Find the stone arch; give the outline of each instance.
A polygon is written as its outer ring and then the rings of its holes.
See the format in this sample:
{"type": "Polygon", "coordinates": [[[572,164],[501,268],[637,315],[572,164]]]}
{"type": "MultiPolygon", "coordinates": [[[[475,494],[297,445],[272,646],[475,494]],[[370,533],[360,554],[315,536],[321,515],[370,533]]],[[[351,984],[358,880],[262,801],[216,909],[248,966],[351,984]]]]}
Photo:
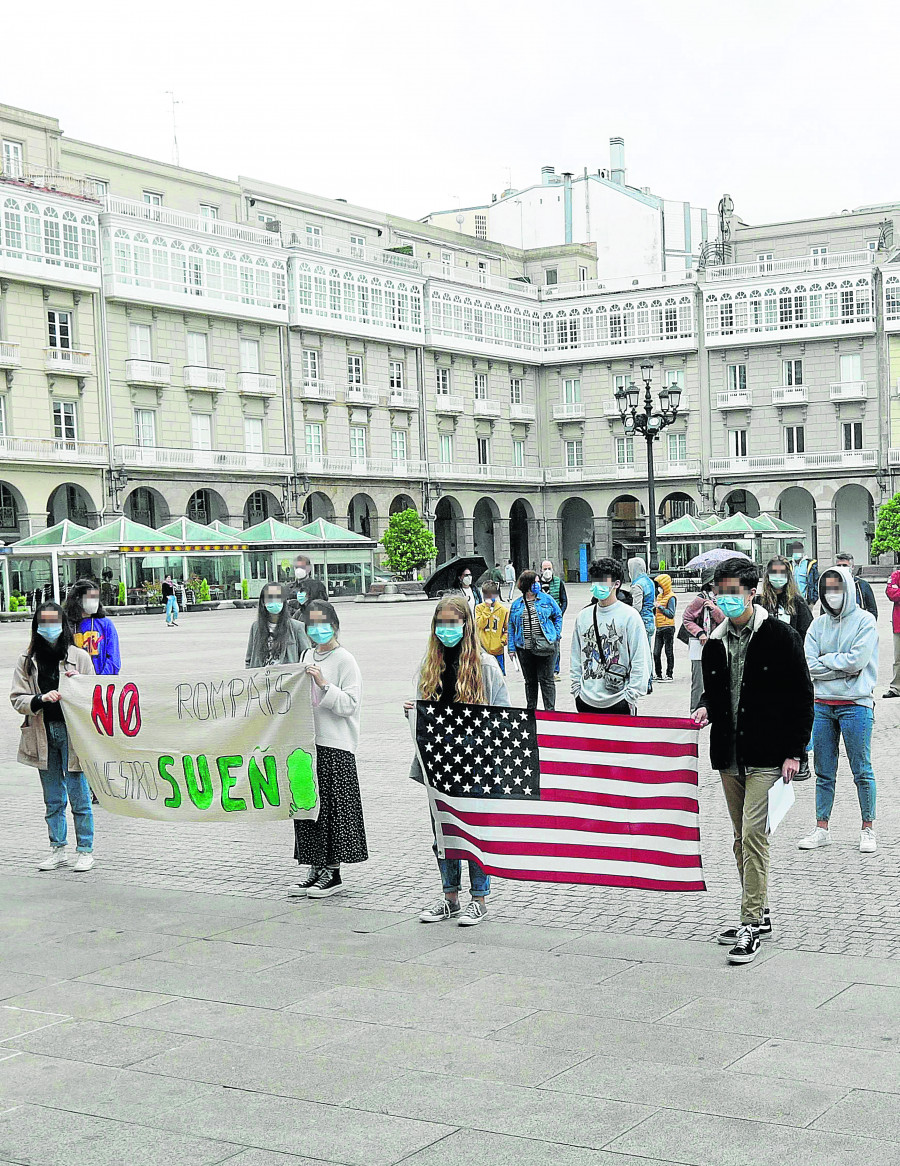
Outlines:
{"type": "Polygon", "coordinates": [[[283,508],[281,502],[270,490],[258,489],[249,494],[243,506],[243,520],[245,528],[253,526],[270,518],[283,519],[283,508]]]}
{"type": "Polygon", "coordinates": [[[743,488],[731,489],[723,499],[721,505],[724,516],[728,518],[740,513],[750,517],[758,517],[760,513],[759,502],[753,493],[743,488]]]}
{"type": "Polygon", "coordinates": [[[473,513],[473,541],[474,553],[479,554],[484,558],[489,569],[499,562],[498,537],[501,518],[499,508],[492,498],[482,497],[476,503],[473,513]]]}
{"type": "Polygon", "coordinates": [[[0,542],[11,543],[28,534],[27,530],[23,531],[22,525],[26,520],[28,508],[23,495],[18,488],[8,481],[0,481],[0,542]]]}
{"type": "Polygon", "coordinates": [[[660,523],[667,523],[686,515],[696,516],[698,512],[698,505],[695,499],[683,491],[676,491],[666,495],[659,504],[658,515],[660,523]]]}
{"type": "Polygon", "coordinates": [[[153,487],[142,485],[130,491],[123,503],[123,513],[127,518],[156,530],[170,521],[171,517],[169,505],[162,493],[153,487]]]}
{"type": "Polygon", "coordinates": [[[371,538],[377,537],[378,510],[375,503],[370,495],[361,492],[353,495],[350,501],[347,514],[348,529],[371,538]]]}
{"type": "Polygon", "coordinates": [[[219,492],[208,487],[203,487],[194,491],[188,500],[185,511],[186,517],[205,526],[217,520],[227,524],[231,523],[227,503],[219,492]]]}
{"type": "Polygon", "coordinates": [[[463,511],[457,499],[449,495],[444,495],[436,502],[435,509],[434,535],[437,548],[436,562],[438,565],[457,556],[462,531],[463,511]]]}
{"type": "Polygon", "coordinates": [[[870,550],[875,524],[875,504],[871,493],[866,487],[856,483],[848,483],[841,486],[834,495],[834,554],[844,551],[852,553],[858,566],[868,564],[871,557],[870,550]]]}
{"type": "Polygon", "coordinates": [[[533,549],[532,545],[535,520],[534,509],[525,498],[517,498],[511,505],[509,515],[509,534],[510,554],[517,573],[531,566],[533,549]]]}
{"type": "Polygon", "coordinates": [[[303,513],[305,522],[310,523],[321,517],[327,521],[333,521],[335,517],[335,507],[330,497],[322,491],[313,491],[308,495],[303,504],[303,513]]]}
{"type": "Polygon", "coordinates": [[[88,491],[79,483],[65,482],[58,485],[51,493],[47,501],[47,526],[52,526],[67,519],[81,526],[92,528],[98,526],[98,508],[88,491]]]}
{"type": "Polygon", "coordinates": [[[794,485],[783,490],[777,498],[777,509],[779,518],[803,530],[803,541],[808,553],[818,558],[816,520],[816,508],[815,499],[808,489],[794,485]]]}
{"type": "Polygon", "coordinates": [[[389,511],[389,515],[400,513],[408,509],[412,509],[418,511],[415,501],[410,495],[402,493],[395,496],[390,504],[389,511]]]}
{"type": "Polygon", "coordinates": [[[609,505],[607,514],[611,522],[612,555],[624,563],[635,554],[645,555],[644,543],[646,531],[646,523],[645,512],[640,500],[632,494],[624,494],[616,497],[609,505]]]}
{"type": "Polygon", "coordinates": [[[579,576],[580,548],[587,544],[587,560],[589,564],[594,557],[594,514],[589,502],[578,496],[564,500],[558,511],[559,535],[561,562],[557,567],[558,573],[567,580],[577,580],[579,576]]]}

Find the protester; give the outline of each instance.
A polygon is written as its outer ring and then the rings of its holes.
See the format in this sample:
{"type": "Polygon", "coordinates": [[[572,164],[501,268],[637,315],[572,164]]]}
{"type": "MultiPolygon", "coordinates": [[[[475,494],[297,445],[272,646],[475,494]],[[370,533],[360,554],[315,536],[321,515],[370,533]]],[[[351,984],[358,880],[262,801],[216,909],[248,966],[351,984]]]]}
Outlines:
{"type": "Polygon", "coordinates": [[[760,590],[754,601],[763,606],[772,617],[788,624],[803,638],[813,619],[812,613],[804,598],[800,594],[794,581],[793,569],[790,561],[782,556],[776,556],[767,562],[760,590]]]}
{"type": "Polygon", "coordinates": [[[836,565],[840,567],[846,567],[854,581],[856,593],[857,603],[860,607],[871,614],[877,621],[878,615],[877,603],[871,587],[867,581],[856,571],[854,556],[848,552],[839,552],[836,557],[836,565]]]}
{"type": "Polygon", "coordinates": [[[501,672],[505,675],[505,651],[508,635],[509,608],[500,601],[499,586],[496,582],[489,581],[483,585],[483,601],[475,608],[475,621],[481,647],[496,660],[501,672]]]}
{"type": "Polygon", "coordinates": [[[686,607],[682,621],[683,628],[688,637],[689,658],[691,665],[691,681],[690,710],[698,709],[703,690],[702,668],[701,663],[702,649],[714,629],[724,620],[725,616],[715,602],[714,568],[708,568],[702,573],[700,589],[695,597],[686,607]]]}
{"type": "Polygon", "coordinates": [[[883,695],[884,698],[893,698],[900,697],[900,570],[896,570],[891,575],[885,592],[892,605],[893,657],[893,674],[891,686],[883,695]]]}
{"type": "Polygon", "coordinates": [[[701,727],[711,724],[710,761],[719,770],[734,835],[734,852],[742,887],[740,926],[721,931],[717,941],[730,947],[728,961],[737,965],[751,962],[758,953],[761,937],[773,933],[768,903],[769,841],[766,831],[769,790],[780,780],[788,784],[798,771],[813,723],[813,690],[800,638],[784,623],[771,617],[763,606],[752,603],[760,581],[757,566],[744,558],[723,560],[715,569],[716,603],[725,618],[710,634],[702,653],[704,691],[691,717],[701,727]]]}
{"type": "MultiPolygon", "coordinates": [[[[444,706],[456,703],[509,707],[510,703],[505,681],[493,659],[480,648],[470,608],[462,596],[450,594],[440,599],[434,611],[427,648],[417,679],[417,698],[444,706]]],[[[460,906],[461,864],[459,860],[439,857],[436,842],[433,847],[441,877],[444,897],[419,915],[420,921],[427,923],[455,919],[461,926],[479,925],[487,915],[485,900],[490,891],[490,878],[476,861],[468,860],[471,902],[464,912],[460,906]]],[[[423,783],[424,778],[418,757],[414,757],[410,773],[413,780],[423,783]]],[[[414,702],[408,700],[404,707],[407,717],[415,708],[414,702]]]]}
{"type": "Polygon", "coordinates": [[[165,603],[165,609],[166,623],[167,627],[178,627],[179,607],[176,592],[176,587],[171,575],[167,574],[161,586],[162,596],[165,603]]]}
{"type": "Polygon", "coordinates": [[[288,610],[291,618],[302,622],[307,604],[314,600],[321,600],[328,601],[328,592],[323,582],[314,576],[311,560],[304,554],[298,554],[294,561],[294,583],[291,588],[288,599],[288,610]]]}
{"type": "Polygon", "coordinates": [[[313,680],[312,698],[316,740],[316,770],[319,793],[319,812],[317,820],[294,820],[295,836],[294,858],[309,868],[305,877],[291,893],[312,898],[328,898],[343,889],[341,863],[353,864],[366,861],[368,857],[364,820],[355,756],[359,738],[362,685],[360,670],[354,656],[339,643],[340,620],[333,605],[329,601],[316,599],[308,601],[304,613],[306,630],[313,647],[304,653],[301,663],[313,680]]]}
{"type": "Polygon", "coordinates": [[[115,675],[121,671],[121,662],[119,638],[114,624],[101,604],[99,584],[89,579],[80,579],[67,590],[65,612],[73,633],[73,645],[86,651],[91,659],[95,673],[101,675],[115,675]]]}
{"type": "Polygon", "coordinates": [[[638,612],[618,599],[617,587],[624,580],[621,564],[613,558],[601,558],[590,565],[589,574],[592,581],[590,605],[577,616],[572,638],[570,664],[571,689],[578,712],[630,715],[635,713],[638,699],[646,693],[651,674],[651,654],[643,622],[638,612]]]}
{"type": "Polygon", "coordinates": [[[544,710],[555,710],[556,685],[554,675],[554,665],[558,643],[562,633],[562,613],[556,601],[542,589],[533,569],[521,572],[517,584],[520,595],[512,604],[509,620],[508,647],[511,658],[515,657],[520,664],[525,684],[526,708],[537,708],[537,693],[540,686],[544,710]]]}
{"type": "Polygon", "coordinates": [[[288,594],[287,588],[279,582],[269,581],[262,589],[259,597],[257,617],[250,630],[245,657],[245,667],[252,668],[298,663],[302,655],[311,645],[303,625],[290,617],[287,606],[288,594]]]}
{"type": "MultiPolygon", "coordinates": [[[[652,650],[655,630],[655,600],[656,594],[655,587],[648,574],[645,560],[640,557],[634,557],[628,560],[628,570],[633,600],[633,605],[641,616],[652,650]]],[[[652,691],[652,678],[648,689],[648,693],[652,691]]]]}
{"type": "Polygon", "coordinates": [[[507,587],[507,603],[511,603],[516,581],[516,571],[512,559],[509,559],[504,569],[504,576],[507,587]]]}
{"type": "Polygon", "coordinates": [[[676,598],[673,591],[671,577],[665,573],[659,573],[654,580],[656,595],[654,603],[655,619],[654,667],[656,680],[670,682],[674,679],[674,649],[676,598]],[[662,676],[662,660],[663,650],[666,655],[666,675],[662,676]]]}
{"type": "Polygon", "coordinates": [[[806,555],[803,542],[799,540],[788,547],[788,553],[794,569],[794,579],[798,592],[810,607],[818,601],[819,587],[819,571],[817,560],[806,555]]]}
{"type": "Polygon", "coordinates": [[[871,740],[874,721],[874,691],[878,670],[878,634],[874,616],[858,607],[853,579],[846,567],[834,567],[823,572],[819,583],[823,614],[814,619],[805,637],[805,655],[815,688],[815,717],[813,729],[813,758],[816,775],[816,828],[799,842],[800,849],[815,849],[831,843],[829,823],[833,806],[840,741],[842,737],[858,795],[862,821],[859,849],[863,853],[874,853],[878,847],[874,830],[876,787],[871,761],[871,740]]]}
{"type": "MultiPolygon", "coordinates": [[[[541,565],[540,583],[543,591],[551,596],[557,602],[563,616],[567,610],[568,602],[565,584],[561,577],[555,574],[552,561],[544,560],[541,565]]],[[[557,677],[560,673],[560,646],[558,645],[554,663],[554,672],[557,677]]]]}
{"type": "Polygon", "coordinates": [[[41,779],[51,851],[37,868],[42,871],[54,870],[67,863],[67,834],[66,805],[71,804],[76,836],[76,860],[72,869],[77,872],[88,872],[93,866],[93,818],[90,789],[77,757],[70,744],[59,693],[60,669],[67,675],[94,675],[94,667],[88,653],[74,645],[70,626],[61,605],[45,601],[34,612],[28,651],[18,659],[14,673],[10,698],[15,711],[24,716],[17,759],[22,764],[37,767],[41,779]]]}
{"type": "Polygon", "coordinates": [[[473,576],[472,571],[469,567],[464,567],[457,577],[457,587],[462,593],[467,603],[474,618],[474,614],[477,606],[483,601],[482,593],[479,587],[473,583],[473,576]]]}

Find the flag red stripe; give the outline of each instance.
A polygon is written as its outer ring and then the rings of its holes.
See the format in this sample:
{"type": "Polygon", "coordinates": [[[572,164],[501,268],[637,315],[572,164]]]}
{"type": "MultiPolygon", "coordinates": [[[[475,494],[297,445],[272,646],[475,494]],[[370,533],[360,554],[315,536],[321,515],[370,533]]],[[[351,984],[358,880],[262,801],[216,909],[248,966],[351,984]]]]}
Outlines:
{"type": "Polygon", "coordinates": [[[583,777],[592,777],[634,782],[636,784],[664,784],[677,783],[698,784],[698,775],[696,769],[683,769],[664,771],[599,764],[594,764],[577,761],[552,761],[541,758],[539,765],[540,772],[555,775],[565,775],[570,774],[583,777]]]}
{"type": "Polygon", "coordinates": [[[499,855],[515,855],[541,857],[564,857],[602,861],[633,862],[651,865],[689,869],[701,866],[700,855],[679,854],[663,851],[563,842],[538,842],[488,839],[475,836],[453,823],[441,822],[441,830],[445,838],[451,837],[462,838],[484,851],[499,855]]]}
{"type": "Polygon", "coordinates": [[[677,797],[657,797],[641,798],[618,795],[594,793],[589,791],[544,789],[541,793],[541,801],[560,801],[622,809],[677,810],[699,814],[699,805],[697,799],[677,797]]]}
{"type": "Polygon", "coordinates": [[[669,731],[673,729],[688,729],[697,730],[697,725],[689,718],[634,716],[625,717],[601,713],[589,714],[535,710],[534,715],[539,725],[541,721],[551,721],[576,724],[583,722],[609,725],[619,727],[646,728],[657,728],[669,731]]]}
{"type": "MultiPolygon", "coordinates": [[[[461,821],[471,826],[482,824],[487,827],[515,826],[525,828],[554,830],[581,830],[587,833],[601,833],[665,837],[686,841],[700,841],[699,828],[665,823],[634,823],[599,820],[572,816],[528,815],[464,811],[438,797],[436,804],[438,809],[452,814],[461,821]]],[[[485,799],[485,806],[491,805],[490,799],[485,799]]]]}
{"type": "Polygon", "coordinates": [[[706,885],[702,878],[691,882],[675,882],[653,879],[635,875],[608,875],[567,871],[527,870],[509,868],[482,862],[465,849],[447,848],[445,853],[447,858],[468,859],[474,858],[489,875],[520,881],[550,882],[610,886],[671,892],[685,892],[706,891],[706,885]]]}
{"type": "Polygon", "coordinates": [[[698,748],[696,743],[675,743],[663,741],[647,742],[626,741],[616,740],[612,736],[607,739],[549,734],[543,734],[539,732],[537,737],[539,748],[569,749],[585,752],[609,752],[622,754],[676,757],[698,757],[698,748]]]}

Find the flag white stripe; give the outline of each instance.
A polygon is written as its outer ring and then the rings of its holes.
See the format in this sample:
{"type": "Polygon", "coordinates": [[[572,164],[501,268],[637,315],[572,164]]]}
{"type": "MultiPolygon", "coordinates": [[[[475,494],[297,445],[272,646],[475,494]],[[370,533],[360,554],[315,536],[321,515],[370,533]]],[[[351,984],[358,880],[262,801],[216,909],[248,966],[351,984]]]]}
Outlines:
{"type": "Polygon", "coordinates": [[[697,828],[699,824],[698,814],[690,811],[656,808],[604,807],[593,805],[533,800],[529,798],[515,799],[495,799],[452,797],[435,787],[435,796],[443,799],[465,813],[485,813],[545,816],[552,817],[571,817],[576,816],[597,821],[632,822],[639,824],[661,824],[697,828]]]}
{"type": "Polygon", "coordinates": [[[548,721],[537,719],[537,731],[539,736],[577,737],[607,740],[614,744],[620,742],[657,744],[696,745],[698,739],[697,730],[692,729],[636,727],[628,725],[596,725],[586,721],[574,722],[548,721]]]}
{"type": "Polygon", "coordinates": [[[539,750],[540,760],[589,765],[604,765],[655,772],[681,771],[688,770],[697,772],[697,759],[693,757],[678,757],[590,751],[542,746],[539,750]]]}
{"type": "Polygon", "coordinates": [[[641,849],[695,856],[699,854],[699,843],[695,840],[685,840],[649,835],[610,834],[571,829],[525,828],[518,826],[493,826],[462,821],[450,812],[439,811],[437,817],[442,823],[458,824],[460,828],[485,840],[530,843],[538,844],[548,842],[552,834],[552,844],[561,843],[585,846],[604,846],[622,849],[641,849]]]}
{"type": "Polygon", "coordinates": [[[697,785],[681,782],[671,782],[662,784],[624,781],[571,774],[553,774],[541,773],[541,789],[568,790],[587,792],[599,795],[629,797],[638,799],[672,797],[697,799],[697,785]]]}

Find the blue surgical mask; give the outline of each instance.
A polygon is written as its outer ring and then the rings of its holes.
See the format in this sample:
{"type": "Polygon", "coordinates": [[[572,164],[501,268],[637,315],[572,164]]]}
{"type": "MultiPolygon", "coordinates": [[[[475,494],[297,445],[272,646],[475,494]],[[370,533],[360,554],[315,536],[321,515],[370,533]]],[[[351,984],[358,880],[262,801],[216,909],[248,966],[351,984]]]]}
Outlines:
{"type": "Polygon", "coordinates": [[[539,582],[536,581],[531,587],[531,591],[536,594],[542,594],[542,589],[539,582]]]}
{"type": "Polygon", "coordinates": [[[726,617],[733,619],[740,617],[744,612],[746,605],[744,597],[740,595],[723,594],[718,596],[715,600],[716,604],[726,617]]]}
{"type": "Polygon", "coordinates": [[[335,635],[333,625],[327,622],[320,622],[307,624],[307,633],[312,641],[319,644],[324,644],[330,641],[335,635]]]}
{"type": "Polygon", "coordinates": [[[266,602],[265,607],[268,613],[272,615],[279,615],[283,609],[283,601],[277,600],[266,602]]]}
{"type": "Polygon", "coordinates": [[[787,580],[786,575],[774,574],[768,574],[769,581],[774,588],[779,590],[786,586],[787,580]]]}
{"type": "Polygon", "coordinates": [[[458,645],[463,637],[464,630],[462,626],[456,625],[438,625],[435,629],[435,634],[442,644],[447,647],[454,647],[458,645]]]}
{"type": "Polygon", "coordinates": [[[795,552],[791,555],[794,562],[799,562],[802,560],[803,556],[802,552],[795,552]]]}
{"type": "Polygon", "coordinates": [[[62,623],[40,623],[37,628],[37,633],[43,638],[50,643],[55,643],[60,637],[62,633],[62,623]]]}
{"type": "Polygon", "coordinates": [[[302,606],[306,604],[307,598],[307,592],[298,592],[296,595],[296,599],[299,605],[302,606]]]}
{"type": "Polygon", "coordinates": [[[606,584],[594,583],[591,588],[591,593],[594,598],[601,602],[609,598],[611,591],[611,586],[606,584]]]}

